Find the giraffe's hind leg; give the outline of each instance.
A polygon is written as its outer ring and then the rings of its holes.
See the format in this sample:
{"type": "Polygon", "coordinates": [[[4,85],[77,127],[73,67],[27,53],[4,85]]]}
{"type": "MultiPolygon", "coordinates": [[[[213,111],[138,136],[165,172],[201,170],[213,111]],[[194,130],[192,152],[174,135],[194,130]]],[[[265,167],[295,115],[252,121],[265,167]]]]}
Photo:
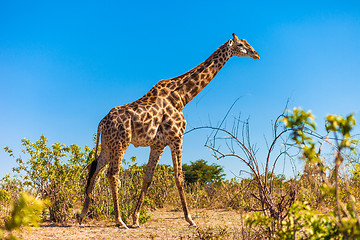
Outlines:
{"type": "Polygon", "coordinates": [[[80,225],[85,216],[89,209],[90,204],[91,200],[91,195],[95,184],[96,178],[99,173],[107,163],[107,153],[105,148],[103,148],[100,154],[98,159],[92,162],[89,167],[89,171],[85,193],[85,199],[83,207],[81,214],[77,214],[77,219],[80,225]]]}
{"type": "Polygon", "coordinates": [[[124,149],[114,150],[111,154],[111,160],[109,164],[109,168],[107,174],[107,176],[112,193],[114,206],[115,218],[116,223],[118,227],[124,227],[125,229],[129,229],[128,228],[124,222],[122,221],[119,209],[118,196],[119,175],[121,164],[126,148],[124,149]]]}

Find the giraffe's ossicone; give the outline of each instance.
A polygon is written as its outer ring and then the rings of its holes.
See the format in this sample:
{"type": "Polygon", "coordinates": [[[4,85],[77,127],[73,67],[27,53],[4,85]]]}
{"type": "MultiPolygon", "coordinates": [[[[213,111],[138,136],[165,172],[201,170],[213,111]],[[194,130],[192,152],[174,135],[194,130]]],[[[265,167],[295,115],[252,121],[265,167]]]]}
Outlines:
{"type": "Polygon", "coordinates": [[[142,188],[133,216],[133,227],[139,227],[139,213],[159,159],[166,146],[170,146],[173,163],[175,179],[179,193],[186,221],[192,226],[195,226],[188,209],[184,192],[184,182],[182,170],[182,144],[186,123],[182,110],[214,77],[229,59],[233,56],[249,56],[256,60],[260,58],[258,54],[244,39],[240,39],[233,33],[233,38],[222,45],[207,59],[201,64],[184,74],[167,80],[161,80],[147,93],[137,101],[121,106],[115,107],[99,122],[95,154],[99,144],[99,140],[101,136],[101,152],[90,165],[84,204],[82,211],[77,217],[80,224],[88,211],[92,192],[97,175],[105,165],[109,164],[107,175],[113,196],[116,225],[127,228],[120,216],[118,204],[118,180],[121,161],[128,146],[132,143],[135,147],[142,146],[150,146],[151,150],[149,160],[143,182],[142,188]]]}

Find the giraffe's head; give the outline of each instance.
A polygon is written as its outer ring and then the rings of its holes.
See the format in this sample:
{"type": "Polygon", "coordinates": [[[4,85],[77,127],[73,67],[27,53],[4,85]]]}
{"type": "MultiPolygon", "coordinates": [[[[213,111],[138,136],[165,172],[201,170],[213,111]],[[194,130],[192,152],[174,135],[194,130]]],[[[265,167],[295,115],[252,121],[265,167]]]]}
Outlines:
{"type": "Polygon", "coordinates": [[[231,39],[228,41],[228,45],[231,52],[232,56],[248,56],[253,58],[254,59],[260,59],[260,57],[259,55],[249,43],[244,39],[239,39],[233,32],[233,39],[231,39]]]}

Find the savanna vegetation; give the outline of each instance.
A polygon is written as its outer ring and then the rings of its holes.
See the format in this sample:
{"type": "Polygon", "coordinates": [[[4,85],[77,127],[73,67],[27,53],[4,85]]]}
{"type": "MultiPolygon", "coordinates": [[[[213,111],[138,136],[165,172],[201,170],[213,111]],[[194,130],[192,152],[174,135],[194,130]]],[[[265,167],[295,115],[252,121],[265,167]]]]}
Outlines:
{"type": "MultiPolygon", "coordinates": [[[[261,149],[266,154],[258,154],[259,148],[250,141],[250,134],[247,121],[241,121],[237,118],[231,128],[215,127],[201,127],[190,131],[209,131],[210,135],[205,144],[214,154],[220,164],[223,158],[237,158],[244,166],[242,177],[225,178],[221,165],[209,164],[204,160],[199,160],[183,165],[187,199],[192,211],[199,209],[223,209],[236,211],[243,220],[242,230],[235,235],[225,225],[215,229],[199,226],[189,238],[200,239],[223,239],[227,238],[248,239],[360,239],[360,161],[356,137],[353,133],[355,119],[352,114],[345,117],[334,115],[327,115],[324,128],[317,129],[313,114],[296,108],[292,111],[286,111],[273,123],[273,135],[261,149]],[[280,170],[285,163],[290,165],[299,160],[303,162],[303,169],[293,174],[284,174],[280,170]]],[[[47,138],[41,135],[39,140],[32,142],[27,139],[22,139],[22,156],[16,156],[8,146],[4,150],[18,163],[11,173],[0,180],[0,215],[1,219],[0,238],[16,239],[14,233],[24,226],[35,226],[40,221],[49,221],[60,223],[71,221],[80,210],[84,195],[88,164],[93,161],[94,151],[87,147],[80,147],[74,144],[69,146],[59,143],[49,144],[47,138]]],[[[168,165],[158,165],[140,214],[140,223],[149,222],[152,210],[165,208],[180,210],[181,206],[173,175],[173,167],[168,165]]],[[[135,157],[123,161],[120,177],[121,186],[119,190],[120,206],[123,221],[128,223],[141,189],[143,175],[147,165],[137,165],[135,157]]],[[[99,176],[93,194],[93,199],[87,219],[99,219],[112,221],[114,213],[111,194],[104,170],[99,176]]]]}

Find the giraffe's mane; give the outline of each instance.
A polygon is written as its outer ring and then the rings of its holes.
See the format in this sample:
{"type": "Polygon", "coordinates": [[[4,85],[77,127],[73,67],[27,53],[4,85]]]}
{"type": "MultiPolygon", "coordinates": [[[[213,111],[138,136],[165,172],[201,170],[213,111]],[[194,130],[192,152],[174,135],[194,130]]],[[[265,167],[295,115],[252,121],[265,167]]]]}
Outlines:
{"type": "Polygon", "coordinates": [[[200,73],[211,64],[211,61],[208,60],[213,59],[226,44],[227,42],[222,45],[211,55],[204,61],[200,64],[194,68],[183,74],[173,78],[168,79],[167,81],[172,82],[177,82],[183,80],[183,81],[178,88],[181,86],[182,86],[194,76],[198,75],[200,73]]]}

